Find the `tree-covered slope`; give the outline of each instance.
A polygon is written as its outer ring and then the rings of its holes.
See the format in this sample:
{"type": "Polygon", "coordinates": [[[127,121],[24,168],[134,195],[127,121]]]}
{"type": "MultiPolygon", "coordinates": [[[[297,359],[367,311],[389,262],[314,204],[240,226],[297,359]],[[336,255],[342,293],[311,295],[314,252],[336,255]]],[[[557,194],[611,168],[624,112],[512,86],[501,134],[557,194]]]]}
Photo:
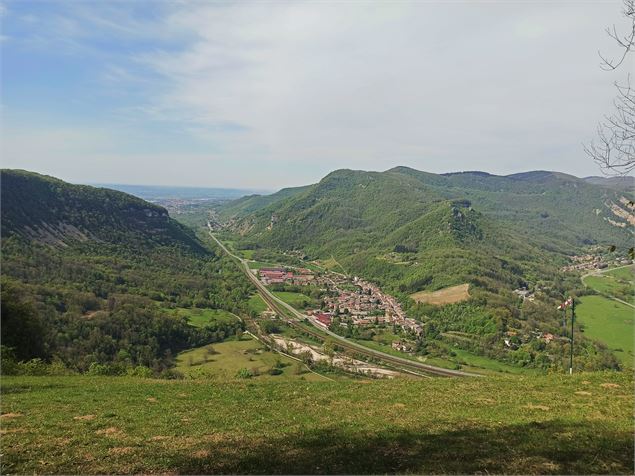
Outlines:
{"type": "Polygon", "coordinates": [[[225,219],[230,218],[242,217],[266,207],[277,203],[285,199],[301,193],[309,187],[303,186],[301,187],[294,187],[282,189],[275,193],[268,195],[260,195],[256,194],[245,196],[224,204],[219,209],[220,216],[225,219]]]}
{"type": "MultiPolygon", "coordinates": [[[[439,285],[468,278],[474,273],[461,272],[453,266],[444,266],[436,257],[441,254],[449,257],[467,253],[474,255],[472,261],[486,261],[493,272],[514,284],[521,284],[524,278],[519,267],[513,280],[508,271],[515,267],[491,262],[507,263],[510,258],[526,266],[526,273],[536,274],[535,268],[546,262],[552,265],[564,264],[567,255],[578,251],[588,244],[615,244],[624,248],[633,239],[632,229],[624,218],[615,213],[615,209],[632,214],[624,202],[631,197],[625,193],[591,184],[571,176],[549,172],[533,172],[503,177],[477,172],[440,175],[425,173],[402,166],[385,172],[338,170],[328,175],[318,183],[255,208],[251,214],[234,215],[233,225],[245,238],[261,245],[286,249],[300,249],[317,257],[334,256],[357,272],[378,269],[368,277],[393,276],[387,281],[411,281],[421,274],[421,263],[440,262],[434,274],[439,285]],[[403,260],[392,259],[389,255],[395,251],[405,255],[403,260]],[[410,261],[409,265],[396,265],[392,261],[410,261]]],[[[230,204],[225,212],[227,217],[236,207],[230,204]]]]}
{"type": "Polygon", "coordinates": [[[633,240],[633,230],[623,216],[619,216],[620,210],[634,215],[624,202],[633,198],[633,193],[591,183],[566,174],[544,171],[536,171],[503,176],[498,176],[477,172],[456,173],[439,176],[418,171],[404,167],[398,167],[387,172],[411,176],[446,198],[460,198],[470,200],[475,208],[490,216],[498,219],[528,240],[546,248],[567,252],[576,252],[580,246],[598,243],[625,246],[633,240]]]}
{"type": "Polygon", "coordinates": [[[157,373],[169,370],[177,351],[223,339],[242,327],[241,322],[214,324],[200,330],[190,326],[186,318],[178,317],[175,309],[218,308],[241,314],[253,289],[238,269],[187,229],[170,218],[164,209],[124,193],[92,187],[72,185],[56,179],[28,172],[4,170],[2,175],[2,343],[6,363],[12,355],[18,360],[37,358],[58,362],[71,369],[84,371],[97,364],[118,373],[141,365],[157,373]]]}
{"type": "MultiPolygon", "coordinates": [[[[341,258],[369,249],[390,253],[395,246],[420,252],[441,247],[454,246],[459,235],[475,238],[464,247],[487,246],[520,248],[520,252],[571,254],[590,244],[614,244],[624,247],[633,239],[633,232],[625,216],[634,214],[625,203],[633,197],[626,193],[591,184],[571,176],[549,172],[533,172],[503,177],[477,172],[440,175],[426,173],[403,167],[398,167],[382,173],[345,170],[335,171],[316,184],[253,209],[251,214],[234,215],[238,220],[237,227],[246,237],[282,248],[301,248],[318,255],[330,252],[341,258]]],[[[235,208],[230,204],[224,212],[228,217],[235,208]]]]}
{"type": "Polygon", "coordinates": [[[15,235],[41,242],[61,246],[88,240],[111,243],[132,243],[151,245],[178,245],[200,250],[200,245],[189,230],[170,218],[165,209],[128,194],[104,188],[70,184],[55,178],[25,171],[1,170],[2,238],[15,235]]]}

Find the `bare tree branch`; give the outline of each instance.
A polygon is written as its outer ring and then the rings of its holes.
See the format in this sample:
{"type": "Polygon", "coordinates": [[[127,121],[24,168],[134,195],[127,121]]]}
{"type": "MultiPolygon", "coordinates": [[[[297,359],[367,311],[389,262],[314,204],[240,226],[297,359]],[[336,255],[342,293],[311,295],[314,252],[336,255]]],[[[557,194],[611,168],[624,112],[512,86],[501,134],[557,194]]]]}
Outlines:
{"type": "MultiPolygon", "coordinates": [[[[597,139],[584,147],[585,152],[600,165],[603,172],[608,175],[625,175],[635,170],[635,92],[631,85],[629,74],[625,85],[615,83],[617,94],[614,104],[615,111],[598,124],[597,133],[597,139]]],[[[616,59],[608,59],[599,52],[600,58],[602,59],[601,68],[607,71],[611,71],[620,67],[635,48],[635,0],[624,0],[623,14],[630,22],[630,28],[625,35],[619,34],[615,26],[606,29],[608,35],[613,39],[622,50],[621,55],[616,59]]]]}

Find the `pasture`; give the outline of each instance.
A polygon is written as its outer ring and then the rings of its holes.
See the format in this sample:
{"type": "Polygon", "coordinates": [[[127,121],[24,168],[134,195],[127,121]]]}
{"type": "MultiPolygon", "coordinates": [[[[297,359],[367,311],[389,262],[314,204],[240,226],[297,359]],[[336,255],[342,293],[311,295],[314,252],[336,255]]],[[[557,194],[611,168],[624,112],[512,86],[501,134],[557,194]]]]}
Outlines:
{"type": "Polygon", "coordinates": [[[273,294],[280,299],[295,308],[300,309],[305,309],[316,304],[314,299],[304,294],[297,292],[278,291],[274,291],[273,294]]]}
{"type": "Polygon", "coordinates": [[[396,474],[633,474],[633,375],[626,373],[609,372],[538,376],[494,376],[485,378],[322,382],[248,379],[225,382],[198,380],[173,381],[122,377],[2,377],[2,470],[6,474],[396,474]]]}
{"type": "Polygon", "coordinates": [[[245,335],[241,340],[231,340],[186,351],[179,354],[176,360],[176,370],[190,378],[209,378],[218,379],[223,381],[237,379],[239,371],[245,369],[252,374],[251,380],[299,380],[325,380],[321,377],[308,371],[304,365],[293,359],[270,351],[258,341],[245,335]],[[269,373],[276,366],[283,372],[275,376],[269,373]]]}
{"type": "Polygon", "coordinates": [[[415,302],[436,305],[442,305],[460,302],[467,300],[470,297],[469,292],[469,283],[444,288],[436,291],[422,291],[409,295],[415,302]]]}
{"type": "Polygon", "coordinates": [[[632,266],[613,269],[605,272],[589,275],[583,278],[584,284],[602,294],[613,296],[631,303],[635,302],[635,275],[633,275],[635,268],[632,266]]]}
{"type": "Polygon", "coordinates": [[[169,311],[177,317],[183,317],[187,318],[189,324],[195,327],[202,327],[213,322],[232,322],[239,319],[237,316],[230,312],[220,309],[177,308],[169,311]]]}
{"type": "Polygon", "coordinates": [[[602,296],[592,295],[579,298],[580,303],[576,308],[576,314],[580,323],[584,325],[584,336],[604,342],[614,353],[625,366],[633,367],[635,309],[621,303],[602,296]]]}

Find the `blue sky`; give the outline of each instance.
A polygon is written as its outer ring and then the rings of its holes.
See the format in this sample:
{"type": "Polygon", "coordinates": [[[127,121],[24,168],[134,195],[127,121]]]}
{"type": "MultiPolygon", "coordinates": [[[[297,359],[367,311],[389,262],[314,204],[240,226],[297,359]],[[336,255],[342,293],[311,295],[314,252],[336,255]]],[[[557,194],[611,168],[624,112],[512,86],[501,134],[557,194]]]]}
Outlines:
{"type": "Polygon", "coordinates": [[[335,168],[380,170],[403,164],[431,172],[482,170],[503,174],[535,169],[559,170],[581,176],[600,174],[595,164],[583,154],[582,144],[593,138],[597,121],[611,110],[614,80],[623,80],[633,61],[612,74],[599,69],[598,49],[609,55],[616,52],[603,29],[614,23],[620,26],[620,2],[514,2],[203,2],[78,1],[2,2],[2,89],[1,100],[2,166],[33,170],[76,182],[87,182],[273,188],[314,182],[335,168]]]}

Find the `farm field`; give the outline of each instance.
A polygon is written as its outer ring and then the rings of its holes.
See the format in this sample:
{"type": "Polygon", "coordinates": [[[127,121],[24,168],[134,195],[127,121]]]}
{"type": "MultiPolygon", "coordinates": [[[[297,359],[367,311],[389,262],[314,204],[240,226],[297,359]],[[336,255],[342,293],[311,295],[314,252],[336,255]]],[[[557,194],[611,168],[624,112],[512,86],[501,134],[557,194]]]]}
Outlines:
{"type": "Polygon", "coordinates": [[[632,376],[626,373],[582,373],[571,376],[500,376],[484,378],[330,382],[248,381],[217,382],[200,380],[172,381],[115,377],[4,377],[2,381],[3,473],[124,474],[151,473],[208,474],[216,473],[305,474],[326,473],[351,474],[410,473],[633,474],[632,410],[634,402],[632,376]]]}
{"type": "Polygon", "coordinates": [[[469,284],[462,284],[460,285],[445,288],[432,292],[426,291],[422,291],[409,295],[413,300],[417,302],[439,305],[449,304],[463,301],[469,299],[469,284]]]}
{"type": "Polygon", "coordinates": [[[611,276],[617,279],[621,279],[621,280],[633,282],[635,279],[635,264],[630,266],[620,267],[607,272],[606,274],[611,276]]]}
{"type": "Polygon", "coordinates": [[[308,371],[305,366],[294,360],[282,355],[269,351],[259,342],[252,338],[245,336],[241,340],[227,341],[183,352],[178,355],[176,361],[176,370],[191,378],[216,378],[223,381],[236,379],[238,372],[242,369],[246,369],[255,375],[249,380],[299,380],[325,380],[321,377],[308,371]],[[279,362],[283,363],[281,375],[271,375],[267,373],[279,362]],[[207,348],[213,348],[213,353],[208,352],[207,348]],[[298,373],[301,369],[302,373],[298,373]]]}
{"type": "Polygon", "coordinates": [[[580,298],[580,303],[576,308],[576,314],[579,320],[584,326],[584,332],[585,336],[604,342],[614,353],[624,365],[632,367],[634,356],[634,338],[635,310],[626,305],[607,298],[603,296],[592,295],[580,298]]]}
{"type": "Polygon", "coordinates": [[[296,292],[278,291],[274,291],[273,294],[288,304],[298,309],[304,309],[309,306],[315,304],[312,298],[301,293],[296,292]]]}
{"type": "Polygon", "coordinates": [[[249,268],[253,270],[258,270],[262,268],[273,267],[277,267],[280,265],[273,263],[269,262],[253,261],[248,261],[249,268]]]}
{"type": "Polygon", "coordinates": [[[600,293],[616,297],[635,304],[635,283],[634,266],[618,268],[607,272],[590,275],[583,278],[585,284],[600,293]]]}
{"type": "Polygon", "coordinates": [[[219,309],[196,309],[179,308],[169,311],[177,317],[186,317],[191,325],[198,327],[203,327],[208,324],[214,322],[233,322],[239,318],[231,312],[219,309]]]}

